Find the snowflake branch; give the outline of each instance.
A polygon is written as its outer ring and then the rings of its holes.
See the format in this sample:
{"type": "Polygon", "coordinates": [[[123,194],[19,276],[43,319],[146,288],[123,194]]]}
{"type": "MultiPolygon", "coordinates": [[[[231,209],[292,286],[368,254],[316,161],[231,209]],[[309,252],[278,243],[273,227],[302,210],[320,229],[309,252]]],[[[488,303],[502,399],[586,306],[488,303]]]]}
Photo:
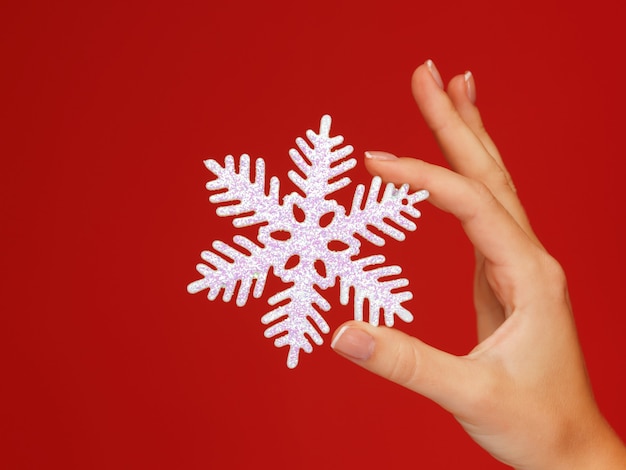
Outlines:
{"type": "Polygon", "coordinates": [[[376,176],[372,180],[366,201],[365,208],[361,209],[365,189],[364,185],[358,185],[355,191],[351,210],[346,219],[354,233],[358,233],[373,244],[381,247],[386,243],[383,238],[372,232],[368,225],[373,226],[394,239],[401,241],[405,239],[404,233],[388,223],[385,219],[389,219],[407,231],[414,231],[417,225],[405,216],[407,215],[414,218],[419,218],[422,213],[413,205],[424,200],[428,197],[428,191],[422,190],[408,195],[408,185],[403,185],[398,189],[391,183],[387,184],[380,203],[378,199],[382,181],[380,177],[376,176]]]}
{"type": "Polygon", "coordinates": [[[342,144],[344,140],[342,136],[330,137],[331,117],[326,115],[321,118],[319,135],[309,129],[306,133],[307,137],[314,146],[310,147],[305,140],[299,137],[295,140],[300,152],[294,148],[289,151],[289,155],[294,163],[305,176],[303,177],[293,170],[288,173],[289,177],[296,186],[302,190],[305,195],[312,195],[319,192],[323,197],[336,191],[350,184],[350,179],[345,177],[329,184],[329,180],[342,174],[355,167],[356,159],[352,158],[332,167],[333,163],[344,159],[353,152],[353,148],[350,144],[332,151],[334,147],[342,144]]]}
{"type": "Polygon", "coordinates": [[[260,158],[255,161],[255,178],[252,182],[250,175],[250,157],[246,154],[242,154],[239,161],[239,172],[235,171],[234,159],[231,155],[227,156],[223,167],[213,159],[205,160],[205,166],[218,178],[205,184],[208,190],[216,190],[227,189],[227,191],[210,196],[209,200],[213,203],[232,202],[237,201],[237,204],[219,207],[216,211],[218,216],[227,217],[234,217],[233,225],[238,228],[265,222],[270,222],[280,218],[284,209],[279,202],[279,189],[280,183],[278,178],[271,177],[269,187],[269,194],[266,194],[265,175],[265,167],[264,160],[260,158]],[[236,216],[254,211],[252,215],[237,217],[236,216]]]}
{"type": "Polygon", "coordinates": [[[268,272],[272,264],[272,258],[280,254],[270,253],[270,247],[261,247],[245,237],[237,235],[233,239],[234,244],[248,251],[249,256],[218,240],[214,241],[212,246],[215,251],[233,260],[232,263],[212,251],[202,251],[201,258],[211,265],[199,264],[195,268],[205,278],[194,281],[187,286],[188,292],[194,294],[206,289],[210,290],[207,296],[209,300],[215,300],[223,289],[223,301],[228,302],[232,299],[237,283],[240,282],[236,302],[239,307],[245,305],[248,299],[252,283],[255,282],[253,294],[253,298],[258,298],[262,295],[265,285],[268,272]]]}
{"type": "Polygon", "coordinates": [[[379,325],[381,309],[383,311],[385,324],[390,327],[394,325],[394,314],[407,323],[413,320],[412,314],[400,304],[413,298],[411,292],[405,291],[392,293],[391,290],[408,286],[408,280],[404,278],[380,281],[383,277],[395,276],[401,273],[401,268],[397,266],[386,266],[374,269],[366,270],[366,268],[384,263],[385,259],[383,255],[376,255],[354,261],[359,274],[347,273],[342,276],[340,287],[340,301],[342,305],[347,305],[350,297],[350,288],[354,288],[354,316],[355,320],[363,321],[363,301],[367,298],[369,302],[369,323],[375,326],[379,325]]]}
{"type": "Polygon", "coordinates": [[[323,339],[314,325],[318,327],[321,332],[327,334],[330,330],[329,325],[314,307],[315,304],[324,311],[330,310],[330,304],[311,286],[306,286],[302,283],[296,283],[295,285],[271,297],[268,302],[271,306],[289,298],[289,303],[281,306],[265,314],[260,321],[266,325],[286,316],[283,320],[267,328],[264,333],[265,337],[270,338],[287,333],[275,339],[274,343],[276,347],[290,346],[286,365],[290,368],[296,368],[300,350],[310,353],[313,348],[309,338],[317,345],[323,344],[323,339]]]}

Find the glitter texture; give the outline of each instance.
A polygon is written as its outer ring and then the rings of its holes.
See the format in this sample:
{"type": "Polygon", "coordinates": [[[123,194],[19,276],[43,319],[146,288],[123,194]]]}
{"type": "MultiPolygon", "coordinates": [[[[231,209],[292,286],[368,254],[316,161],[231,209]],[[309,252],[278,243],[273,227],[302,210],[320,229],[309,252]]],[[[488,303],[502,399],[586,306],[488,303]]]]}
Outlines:
{"type": "Polygon", "coordinates": [[[408,279],[396,277],[402,270],[397,266],[384,266],[385,256],[378,255],[357,259],[361,243],[355,234],[377,246],[383,246],[386,240],[374,232],[372,227],[397,240],[405,240],[404,231],[415,231],[416,225],[410,218],[420,218],[420,211],[413,206],[429,196],[426,190],[408,194],[408,184],[396,189],[391,183],[386,186],[380,201],[381,179],[374,176],[367,194],[364,184],[356,187],[350,212],[334,200],[326,197],[351,183],[348,177],[336,178],[356,166],[355,158],[345,159],[354,151],[351,145],[341,147],[343,136],[330,137],[331,117],[322,116],[319,133],[308,130],[306,134],[311,146],[302,138],[295,139],[299,150],[291,149],[288,154],[301,173],[291,170],[287,176],[303,193],[291,193],[279,201],[279,179],[272,176],[266,189],[264,159],[256,159],[254,182],[250,174],[250,157],[245,154],[240,157],[237,172],[234,157],[227,155],[223,166],[213,159],[205,160],[205,166],[217,177],[205,185],[209,191],[226,190],[210,197],[212,203],[234,203],[217,209],[218,216],[233,217],[233,225],[238,228],[263,223],[259,228],[256,242],[239,235],[234,236],[232,246],[220,241],[212,242],[213,251],[203,251],[200,256],[208,264],[198,264],[197,269],[203,278],[189,284],[187,292],[196,293],[208,288],[208,299],[215,300],[222,291],[222,301],[229,302],[236,293],[236,305],[246,305],[251,290],[255,298],[262,296],[269,268],[284,282],[293,285],[269,298],[268,303],[277,307],[262,316],[261,322],[266,325],[265,336],[274,340],[276,347],[289,346],[287,367],[297,367],[300,351],[311,352],[313,348],[311,341],[318,345],[324,343],[320,333],[327,334],[331,330],[320,312],[330,311],[330,305],[320,292],[334,285],[339,277],[341,304],[347,305],[353,290],[355,320],[364,320],[364,299],[369,301],[368,322],[378,326],[382,313],[386,326],[393,326],[395,316],[408,323],[414,318],[401,304],[413,297],[409,291],[397,291],[408,285],[408,279]]]}

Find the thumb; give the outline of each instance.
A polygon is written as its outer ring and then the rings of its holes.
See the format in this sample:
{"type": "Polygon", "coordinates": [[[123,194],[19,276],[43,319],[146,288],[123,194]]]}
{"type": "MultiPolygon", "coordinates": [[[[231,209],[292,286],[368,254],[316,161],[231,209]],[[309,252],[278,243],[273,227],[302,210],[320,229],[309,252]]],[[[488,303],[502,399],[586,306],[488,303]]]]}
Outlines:
{"type": "Polygon", "coordinates": [[[455,415],[464,414],[475,398],[471,396],[479,387],[473,386],[480,377],[478,364],[467,357],[458,357],[432,347],[421,341],[398,330],[385,327],[375,327],[365,322],[351,321],[341,326],[336,332],[330,346],[341,355],[364,368],[389,380],[416,392],[434,401],[455,415]]]}

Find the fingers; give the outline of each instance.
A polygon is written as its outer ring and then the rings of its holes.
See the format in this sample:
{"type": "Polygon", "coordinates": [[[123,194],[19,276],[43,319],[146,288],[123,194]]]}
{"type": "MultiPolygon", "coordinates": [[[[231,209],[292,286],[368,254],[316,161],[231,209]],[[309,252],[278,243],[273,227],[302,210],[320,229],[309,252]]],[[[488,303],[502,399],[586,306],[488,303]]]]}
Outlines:
{"type": "Polygon", "coordinates": [[[470,89],[476,90],[475,78],[472,73],[468,71],[464,74],[453,77],[450,81],[447,88],[447,93],[460,117],[480,141],[490,155],[508,176],[506,169],[499,152],[496,146],[487,132],[484,126],[479,110],[475,105],[475,99],[470,99],[470,92],[475,96],[475,91],[471,92],[470,89]]]}
{"type": "Polygon", "coordinates": [[[515,192],[515,187],[495,145],[485,130],[478,109],[470,98],[470,88],[476,89],[474,77],[470,75],[460,75],[453,78],[448,87],[448,93],[444,92],[431,70],[434,65],[429,61],[424,65],[420,66],[415,72],[412,79],[413,94],[426,122],[433,132],[447,160],[455,171],[484,183],[535,243],[539,243],[534,234],[524,210],[515,192]]]}
{"type": "Polygon", "coordinates": [[[431,71],[434,67],[431,61],[427,63],[417,68],[412,77],[412,91],[417,104],[427,124],[433,133],[449,163],[454,170],[469,177],[482,181],[489,185],[507,181],[498,166],[486,150],[482,143],[462,119],[450,98],[434,77],[431,71]]]}
{"type": "Polygon", "coordinates": [[[467,402],[468,393],[472,393],[468,384],[477,382],[481,372],[472,361],[461,357],[457,357],[436,349],[398,330],[382,327],[375,327],[363,322],[352,321],[345,324],[336,331],[331,346],[338,353],[368,370],[431,399],[453,413],[459,413],[467,402]]]}
{"type": "Polygon", "coordinates": [[[365,162],[369,172],[395,184],[408,183],[413,190],[426,189],[430,192],[429,201],[439,208],[456,216],[462,223],[465,231],[477,250],[493,263],[500,266],[516,266],[516,270],[511,272],[515,275],[524,275],[524,270],[519,268],[527,266],[534,259],[532,255],[537,247],[498,201],[484,184],[453,172],[447,169],[418,160],[409,158],[394,159],[392,155],[386,153],[381,155],[384,159],[377,158],[380,154],[376,152],[367,152],[365,162]]]}

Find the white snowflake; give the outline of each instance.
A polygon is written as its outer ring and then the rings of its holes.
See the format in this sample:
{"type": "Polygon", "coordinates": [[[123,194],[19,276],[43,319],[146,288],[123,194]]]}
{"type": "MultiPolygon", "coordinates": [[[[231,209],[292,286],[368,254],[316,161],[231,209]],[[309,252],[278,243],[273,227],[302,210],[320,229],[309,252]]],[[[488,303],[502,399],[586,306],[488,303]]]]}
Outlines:
{"type": "Polygon", "coordinates": [[[193,294],[208,288],[208,298],[213,301],[223,290],[223,301],[230,302],[237,286],[236,305],[246,305],[251,290],[255,298],[262,296],[269,268],[284,282],[292,285],[268,299],[271,306],[283,303],[262,316],[262,324],[270,325],[265,331],[266,338],[276,337],[274,344],[278,347],[289,345],[287,367],[297,367],[300,350],[311,353],[312,341],[320,346],[323,342],[320,332],[327,334],[331,330],[320,313],[330,310],[330,303],[318,292],[333,286],[340,277],[340,303],[347,306],[352,288],[354,292],[354,319],[363,320],[364,299],[369,301],[368,321],[377,326],[382,312],[386,326],[394,326],[394,315],[408,323],[414,318],[401,304],[413,297],[409,291],[396,291],[408,285],[408,279],[394,277],[401,273],[400,266],[381,266],[385,261],[384,256],[378,255],[357,259],[361,244],[357,235],[377,246],[383,246],[386,240],[372,231],[372,226],[396,240],[404,240],[405,234],[385,220],[390,220],[406,231],[414,231],[416,226],[407,216],[418,218],[421,214],[413,205],[429,197],[425,189],[408,195],[408,184],[397,189],[389,182],[380,200],[381,179],[374,176],[363,207],[364,185],[356,186],[350,213],[336,201],[325,197],[350,184],[349,177],[336,178],[356,166],[355,158],[344,160],[354,149],[349,145],[337,148],[344,140],[342,136],[330,137],[331,117],[322,116],[319,135],[309,129],[306,133],[312,147],[302,138],[295,139],[299,150],[291,149],[289,155],[302,174],[292,170],[287,174],[303,195],[296,192],[287,195],[279,202],[279,179],[273,176],[266,191],[265,166],[263,158],[256,159],[254,182],[250,175],[250,157],[245,154],[240,157],[238,172],[232,155],[226,156],[224,167],[211,158],[204,164],[217,178],[207,183],[206,188],[212,191],[227,190],[210,196],[211,203],[235,203],[217,208],[217,215],[232,218],[236,228],[259,224],[256,242],[240,235],[234,236],[232,247],[221,241],[213,241],[213,251],[203,251],[200,256],[208,264],[198,264],[197,269],[203,278],[189,284],[187,290],[193,294]]]}

